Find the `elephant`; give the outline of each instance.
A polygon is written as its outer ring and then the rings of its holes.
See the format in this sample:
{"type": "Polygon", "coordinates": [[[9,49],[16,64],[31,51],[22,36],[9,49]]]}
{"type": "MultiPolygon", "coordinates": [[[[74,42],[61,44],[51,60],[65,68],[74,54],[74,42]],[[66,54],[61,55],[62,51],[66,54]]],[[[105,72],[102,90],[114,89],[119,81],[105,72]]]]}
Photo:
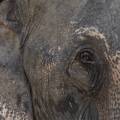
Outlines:
{"type": "MultiPolygon", "coordinates": [[[[120,29],[119,24],[120,19],[119,14],[120,1],[118,0],[55,0],[8,0],[8,8],[6,20],[9,28],[15,32],[18,40],[18,46],[15,50],[18,54],[18,59],[15,59],[16,63],[12,62],[10,65],[10,70],[13,65],[16,69],[12,71],[16,76],[17,69],[19,74],[17,77],[24,76],[16,82],[24,84],[24,92],[28,95],[25,99],[28,104],[23,105],[26,109],[25,114],[29,116],[29,118],[22,118],[20,119],[47,120],[120,120],[120,50],[119,33],[120,29]]],[[[17,95],[17,99],[21,97],[18,93],[13,93],[17,95]]],[[[17,89],[18,91],[23,90],[18,88],[17,89]]],[[[21,104],[26,102],[20,101],[21,104]]],[[[10,58],[11,62],[14,58],[10,58]]]]}

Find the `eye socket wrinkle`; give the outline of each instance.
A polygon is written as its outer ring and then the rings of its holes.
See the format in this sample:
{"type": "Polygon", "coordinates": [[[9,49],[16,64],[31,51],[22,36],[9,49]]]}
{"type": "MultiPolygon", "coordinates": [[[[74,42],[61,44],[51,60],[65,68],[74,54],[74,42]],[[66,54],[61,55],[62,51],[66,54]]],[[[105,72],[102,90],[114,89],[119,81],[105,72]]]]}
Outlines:
{"type": "Polygon", "coordinates": [[[73,85],[74,84],[79,88],[77,89],[84,90],[84,88],[87,94],[86,97],[88,96],[92,98],[96,98],[101,90],[105,82],[105,79],[103,77],[103,72],[107,71],[106,70],[106,66],[104,64],[106,63],[105,59],[105,55],[101,56],[102,55],[98,53],[100,52],[96,52],[96,49],[90,45],[89,46],[88,44],[81,47],[79,47],[75,53],[71,63],[68,68],[67,71],[68,75],[70,76],[67,76],[72,78],[70,79],[74,79],[73,85]],[[83,82],[86,85],[84,86],[83,87],[83,82]],[[85,78],[87,79],[85,82],[85,78]],[[75,81],[77,83],[74,83],[75,81]],[[84,74],[87,73],[89,74],[84,74]]]}

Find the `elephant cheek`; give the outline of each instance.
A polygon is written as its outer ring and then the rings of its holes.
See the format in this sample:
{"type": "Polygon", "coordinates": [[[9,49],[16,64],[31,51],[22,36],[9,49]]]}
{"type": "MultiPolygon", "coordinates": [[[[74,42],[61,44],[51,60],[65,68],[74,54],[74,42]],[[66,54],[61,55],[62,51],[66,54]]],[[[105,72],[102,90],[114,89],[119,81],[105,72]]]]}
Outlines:
{"type": "Polygon", "coordinates": [[[109,85],[107,84],[101,92],[100,96],[101,98],[100,102],[98,102],[99,115],[100,119],[101,120],[118,120],[120,117],[120,57],[116,54],[115,56],[109,57],[109,61],[110,69],[111,69],[109,73],[110,74],[109,81],[109,85]]]}
{"type": "Polygon", "coordinates": [[[120,57],[116,52],[116,55],[111,57],[111,67],[112,71],[111,76],[112,77],[109,88],[109,95],[108,93],[109,97],[108,95],[109,101],[109,114],[110,118],[108,119],[115,119],[113,120],[120,119],[120,57]]]}

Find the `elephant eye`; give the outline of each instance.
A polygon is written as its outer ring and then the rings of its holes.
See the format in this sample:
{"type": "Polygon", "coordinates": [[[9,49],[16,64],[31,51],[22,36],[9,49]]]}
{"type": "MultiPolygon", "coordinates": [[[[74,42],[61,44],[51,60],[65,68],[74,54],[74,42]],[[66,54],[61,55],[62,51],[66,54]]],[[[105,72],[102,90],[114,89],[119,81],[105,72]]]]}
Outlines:
{"type": "Polygon", "coordinates": [[[77,59],[80,63],[85,64],[94,64],[95,62],[95,55],[93,50],[89,49],[83,49],[79,51],[76,57],[76,61],[77,59]]]}

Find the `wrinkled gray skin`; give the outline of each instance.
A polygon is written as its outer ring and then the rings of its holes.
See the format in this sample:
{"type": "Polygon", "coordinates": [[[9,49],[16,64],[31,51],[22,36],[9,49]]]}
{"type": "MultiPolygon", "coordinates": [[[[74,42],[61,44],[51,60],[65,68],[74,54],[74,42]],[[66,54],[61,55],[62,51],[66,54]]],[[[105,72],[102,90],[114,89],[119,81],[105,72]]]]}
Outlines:
{"type": "Polygon", "coordinates": [[[31,107],[29,91],[27,86],[26,85],[25,77],[24,73],[22,69],[22,64],[21,60],[19,46],[20,48],[20,42],[17,35],[7,24],[7,22],[6,17],[9,10],[8,7],[8,1],[3,1],[5,2],[0,3],[0,120],[21,120],[25,119],[26,120],[31,120],[31,107]]]}
{"type": "Polygon", "coordinates": [[[25,78],[29,85],[31,96],[33,112],[33,119],[38,120],[120,120],[120,49],[119,34],[120,29],[119,25],[120,1],[118,0],[73,0],[48,0],[11,0],[10,3],[7,18],[12,29],[16,31],[20,39],[19,56],[21,59],[21,63],[20,65],[23,72],[25,78]]]}

